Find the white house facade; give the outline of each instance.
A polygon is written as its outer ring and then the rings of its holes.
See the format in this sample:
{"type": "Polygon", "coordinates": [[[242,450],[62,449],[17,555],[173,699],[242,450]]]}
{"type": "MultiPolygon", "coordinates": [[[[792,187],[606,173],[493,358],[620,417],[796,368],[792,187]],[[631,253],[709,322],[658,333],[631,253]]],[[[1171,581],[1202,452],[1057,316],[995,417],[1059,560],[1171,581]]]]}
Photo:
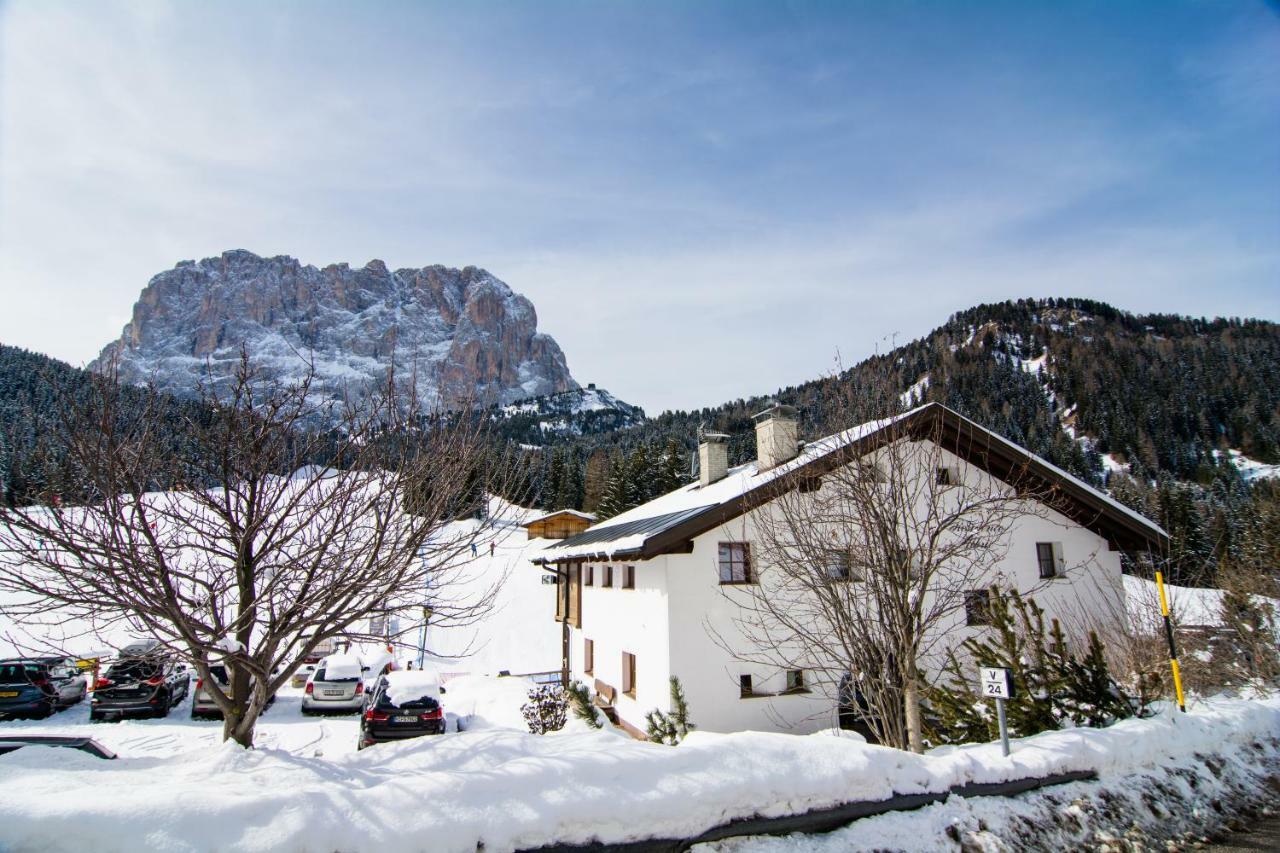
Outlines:
{"type": "MultiPolygon", "coordinates": [[[[1163,549],[1168,539],[1160,528],[1069,475],[939,404],[929,404],[890,420],[868,424],[798,447],[794,416],[783,407],[766,413],[757,428],[758,460],[729,469],[722,436],[707,436],[700,447],[700,480],[549,546],[534,559],[545,570],[558,572],[557,619],[565,623],[565,665],[570,678],[585,683],[611,716],[632,734],[642,735],[648,710],[670,710],[670,677],[679,678],[698,728],[721,732],[749,730],[807,733],[836,725],[839,711],[829,691],[809,690],[805,672],[749,663],[751,641],[738,629],[742,614],[732,586],[752,579],[752,545],[758,538],[762,515],[771,512],[782,476],[813,475],[814,490],[822,488],[820,475],[836,466],[877,458],[876,440],[890,428],[933,424],[940,452],[934,456],[954,471],[957,488],[975,487],[1015,464],[1033,473],[1058,500],[1013,518],[1001,556],[991,568],[993,585],[1032,594],[1047,614],[1068,624],[1120,618],[1124,611],[1120,553],[1163,549]]],[[[944,647],[954,646],[976,630],[958,613],[953,624],[940,626],[944,647]]]]}

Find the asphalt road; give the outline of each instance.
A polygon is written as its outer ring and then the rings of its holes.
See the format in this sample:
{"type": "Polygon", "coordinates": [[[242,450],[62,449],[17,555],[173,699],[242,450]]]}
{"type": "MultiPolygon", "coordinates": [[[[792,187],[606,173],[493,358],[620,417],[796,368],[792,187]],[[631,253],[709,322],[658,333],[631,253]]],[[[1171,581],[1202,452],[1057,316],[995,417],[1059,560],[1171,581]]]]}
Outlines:
{"type": "Polygon", "coordinates": [[[1233,834],[1227,842],[1210,845],[1202,849],[1208,853],[1255,853],[1259,851],[1280,851],[1280,815],[1263,821],[1244,831],[1233,834]]]}

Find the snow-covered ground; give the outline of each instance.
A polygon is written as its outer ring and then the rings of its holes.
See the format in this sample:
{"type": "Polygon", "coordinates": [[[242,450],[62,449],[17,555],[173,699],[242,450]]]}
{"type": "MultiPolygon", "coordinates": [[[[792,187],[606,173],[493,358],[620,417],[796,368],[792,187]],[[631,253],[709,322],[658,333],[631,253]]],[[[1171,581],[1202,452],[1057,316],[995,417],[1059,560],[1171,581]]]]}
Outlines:
{"type": "MultiPolygon", "coordinates": [[[[1165,584],[1166,597],[1176,625],[1185,626],[1219,627],[1223,625],[1222,590],[1211,588],[1196,588],[1165,584]]],[[[1158,632],[1163,630],[1163,623],[1156,584],[1152,581],[1125,574],[1123,578],[1128,614],[1132,624],[1148,632],[1158,632]]],[[[1276,609],[1280,613],[1280,600],[1267,599],[1276,609]]]]}
{"type": "MultiPolygon", "coordinates": [[[[563,732],[539,737],[513,727],[527,681],[472,677],[451,681],[444,697],[454,731],[461,711],[465,731],[378,746],[356,753],[355,717],[311,719],[298,714],[296,694],[283,696],[263,721],[259,749],[217,744],[218,723],[193,723],[180,715],[169,720],[88,726],[81,708],[46,721],[2,724],[5,732],[90,733],[120,753],[120,760],[104,761],[76,751],[30,748],[0,757],[0,848],[120,851],[151,849],[195,851],[474,851],[480,843],[491,853],[558,842],[619,842],[647,837],[689,837],[736,817],[790,815],[853,800],[879,800],[896,793],[943,791],[954,785],[1086,769],[1098,770],[1104,782],[1139,772],[1175,768],[1207,753],[1229,761],[1280,734],[1280,699],[1204,701],[1186,716],[1166,712],[1153,719],[1124,721],[1106,730],[1071,729],[1019,740],[1007,760],[993,744],[941,749],[923,756],[868,745],[855,738],[748,733],[726,735],[695,732],[678,748],[634,741],[612,730],[592,731],[574,719],[563,732]]],[[[938,849],[932,819],[923,811],[918,823],[906,815],[894,816],[894,849],[938,849]]],[[[859,848],[867,823],[848,828],[843,849],[859,848]]]]}

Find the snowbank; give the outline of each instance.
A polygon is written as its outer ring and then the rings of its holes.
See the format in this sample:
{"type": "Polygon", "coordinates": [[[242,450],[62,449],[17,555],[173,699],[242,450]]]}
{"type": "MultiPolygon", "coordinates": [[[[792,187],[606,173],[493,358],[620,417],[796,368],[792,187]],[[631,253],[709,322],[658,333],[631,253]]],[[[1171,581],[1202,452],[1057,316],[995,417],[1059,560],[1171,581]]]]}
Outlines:
{"type": "MultiPolygon", "coordinates": [[[[541,737],[494,728],[378,746],[365,752],[320,759],[269,749],[246,751],[233,746],[155,757],[102,761],[74,751],[25,749],[0,758],[0,847],[112,851],[141,849],[263,851],[475,851],[504,851],[553,843],[619,842],[647,837],[689,837],[737,817],[785,815],[856,800],[879,800],[896,793],[940,792],[954,785],[1087,769],[1109,776],[1162,766],[1280,735],[1280,700],[1219,700],[1203,702],[1189,714],[1125,721],[1105,730],[1060,730],[1015,742],[1012,757],[1003,759],[996,744],[954,748],[919,756],[841,738],[754,733],[718,734],[696,732],[676,748],[621,739],[611,732],[571,731],[541,737]]],[[[445,699],[484,703],[484,690],[450,682],[445,699]]],[[[490,690],[516,690],[520,682],[504,679],[490,690]]]]}

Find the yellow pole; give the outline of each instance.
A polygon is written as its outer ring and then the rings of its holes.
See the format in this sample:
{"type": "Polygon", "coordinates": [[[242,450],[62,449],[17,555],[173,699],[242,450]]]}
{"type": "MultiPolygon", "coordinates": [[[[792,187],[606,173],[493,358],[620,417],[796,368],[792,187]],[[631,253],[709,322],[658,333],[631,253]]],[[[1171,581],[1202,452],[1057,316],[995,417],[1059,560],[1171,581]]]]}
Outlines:
{"type": "Polygon", "coordinates": [[[1155,576],[1167,641],[1169,648],[1170,662],[1177,701],[1181,711],[1186,711],[1184,694],[1181,681],[1179,664],[1171,618],[1161,571],[1156,571],[1155,576]]]}

